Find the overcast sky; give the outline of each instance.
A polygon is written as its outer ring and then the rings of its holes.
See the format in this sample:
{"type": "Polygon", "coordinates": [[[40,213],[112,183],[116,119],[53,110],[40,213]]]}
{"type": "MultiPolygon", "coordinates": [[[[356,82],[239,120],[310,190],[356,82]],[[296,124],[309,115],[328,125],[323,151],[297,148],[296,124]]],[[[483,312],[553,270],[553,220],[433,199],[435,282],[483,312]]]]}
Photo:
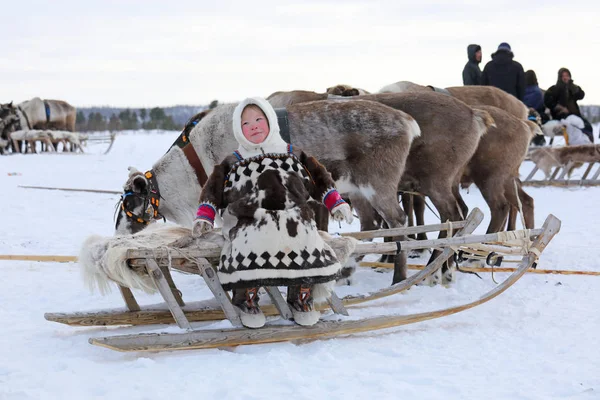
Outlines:
{"type": "Polygon", "coordinates": [[[76,106],[105,105],[137,107],[166,106],[178,104],[206,104],[212,100],[235,101],[253,95],[267,96],[277,90],[305,89],[322,92],[328,87],[342,82],[374,92],[393,82],[405,80],[442,87],[462,84],[461,72],[467,60],[466,47],[470,42],[483,46],[483,67],[500,42],[507,41],[525,69],[535,69],[542,89],[554,84],[558,68],[570,67],[575,82],[587,92],[582,104],[600,104],[600,1],[524,1],[480,0],[457,2],[418,0],[407,1],[234,1],[96,0],[50,1],[3,1],[0,28],[0,102],[19,102],[35,96],[65,100],[76,106]]]}

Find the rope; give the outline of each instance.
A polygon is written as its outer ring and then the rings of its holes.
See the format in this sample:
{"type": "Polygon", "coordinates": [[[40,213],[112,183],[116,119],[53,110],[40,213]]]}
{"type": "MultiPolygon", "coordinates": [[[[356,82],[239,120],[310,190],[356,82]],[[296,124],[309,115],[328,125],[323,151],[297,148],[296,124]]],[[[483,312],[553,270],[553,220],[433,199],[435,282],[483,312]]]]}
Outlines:
{"type": "Polygon", "coordinates": [[[401,192],[404,193],[416,196],[420,196],[423,197],[424,201],[424,203],[426,206],[434,215],[438,220],[441,220],[441,218],[433,208],[429,205],[427,201],[427,197],[423,194],[418,192],[402,190],[401,192]]]}

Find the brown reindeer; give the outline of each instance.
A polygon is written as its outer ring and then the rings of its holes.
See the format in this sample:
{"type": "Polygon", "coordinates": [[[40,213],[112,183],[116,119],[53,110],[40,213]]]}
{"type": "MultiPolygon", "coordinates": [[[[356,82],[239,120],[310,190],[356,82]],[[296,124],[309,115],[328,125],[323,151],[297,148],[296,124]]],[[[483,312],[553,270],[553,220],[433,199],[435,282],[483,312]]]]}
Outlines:
{"type": "MultiPolygon", "coordinates": [[[[471,106],[481,106],[479,105],[493,106],[504,110],[516,117],[523,120],[527,119],[528,113],[527,107],[519,100],[515,97],[495,87],[489,86],[459,86],[455,87],[449,87],[440,90],[462,101],[471,106]]],[[[430,86],[425,86],[406,81],[400,81],[382,88],[378,93],[395,93],[435,91],[440,89],[430,86]]]]}
{"type": "MultiPolygon", "coordinates": [[[[460,194],[454,188],[458,183],[463,170],[474,153],[482,136],[494,121],[486,111],[474,110],[462,102],[451,97],[432,92],[420,93],[391,93],[360,96],[342,100],[331,100],[327,102],[366,100],[378,102],[407,113],[415,119],[421,129],[421,136],[413,141],[407,161],[404,173],[399,183],[400,190],[422,193],[429,196],[440,214],[442,220],[458,221],[462,219],[461,211],[458,205],[460,194]]],[[[362,230],[375,229],[379,227],[379,220],[361,193],[353,193],[349,198],[359,215],[362,230]]],[[[267,98],[274,107],[280,107],[280,101],[284,101],[288,104],[322,99],[322,94],[299,91],[285,93],[277,92],[267,98]]],[[[395,271],[393,280],[394,284],[404,279],[406,271],[395,271]]]]}
{"type": "MultiPolygon", "coordinates": [[[[472,182],[477,186],[489,207],[491,212],[491,220],[486,233],[492,233],[502,231],[506,225],[510,209],[518,210],[518,202],[521,201],[526,228],[530,229],[534,227],[534,208],[533,199],[523,191],[519,178],[519,168],[525,157],[532,137],[541,130],[535,122],[519,120],[505,111],[491,106],[480,106],[476,108],[489,112],[496,123],[481,140],[476,151],[464,171],[461,180],[461,186],[466,189],[472,182]]],[[[516,216],[516,211],[511,217],[508,229],[515,230],[516,216]]]]}

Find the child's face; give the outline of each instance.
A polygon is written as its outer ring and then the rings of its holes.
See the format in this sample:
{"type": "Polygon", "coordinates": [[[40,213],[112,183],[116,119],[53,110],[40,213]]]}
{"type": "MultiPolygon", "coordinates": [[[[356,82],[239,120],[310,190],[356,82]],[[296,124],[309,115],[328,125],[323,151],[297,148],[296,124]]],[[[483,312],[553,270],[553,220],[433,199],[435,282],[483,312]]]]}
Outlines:
{"type": "Polygon", "coordinates": [[[250,142],[256,144],[262,143],[267,137],[270,131],[267,119],[263,112],[253,107],[246,107],[243,111],[241,117],[241,126],[244,137],[250,142]]]}

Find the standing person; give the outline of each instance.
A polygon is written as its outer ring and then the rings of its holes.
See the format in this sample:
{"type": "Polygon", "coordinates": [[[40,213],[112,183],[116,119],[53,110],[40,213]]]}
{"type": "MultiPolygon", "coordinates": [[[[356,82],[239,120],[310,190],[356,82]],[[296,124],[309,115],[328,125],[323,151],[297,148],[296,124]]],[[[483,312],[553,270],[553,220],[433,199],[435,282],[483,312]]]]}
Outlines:
{"type": "Polygon", "coordinates": [[[468,60],[462,72],[463,82],[464,85],[482,85],[481,81],[482,73],[479,65],[482,59],[482,53],[481,46],[476,44],[470,44],[467,48],[468,60]]]}
{"type": "Polygon", "coordinates": [[[546,92],[544,98],[544,103],[550,110],[552,117],[557,120],[564,119],[570,115],[575,115],[579,117],[583,120],[584,124],[583,132],[588,136],[593,144],[593,130],[591,125],[581,114],[577,101],[584,99],[585,93],[581,87],[575,84],[572,79],[571,72],[566,68],[560,68],[558,72],[558,78],[556,84],[550,87],[546,92]]]}
{"type": "Polygon", "coordinates": [[[349,205],[340,197],[330,173],[317,160],[285,142],[280,136],[277,116],[273,108],[266,100],[257,97],[244,100],[235,109],[233,115],[233,132],[239,148],[215,167],[202,191],[193,231],[194,237],[213,229],[216,210],[222,210],[224,243],[217,272],[224,289],[233,291],[233,305],[239,308],[241,321],[246,327],[257,328],[264,325],[266,318],[258,306],[258,288],[265,286],[288,286],[287,299],[297,324],[313,326],[319,319],[320,313],[313,307],[313,297],[328,297],[332,285],[338,276],[341,268],[334,252],[323,240],[317,230],[314,214],[308,202],[311,197],[326,206],[335,220],[351,223],[353,218],[349,205]]]}
{"type": "Polygon", "coordinates": [[[523,99],[523,103],[529,108],[533,109],[540,114],[543,124],[549,119],[545,111],[544,99],[544,95],[542,91],[539,86],[536,74],[533,70],[529,70],[525,72],[525,94],[523,99]]]}
{"type": "Polygon", "coordinates": [[[492,54],[492,60],[485,65],[482,75],[482,84],[499,88],[515,96],[520,100],[523,100],[525,92],[525,84],[524,71],[521,64],[513,60],[514,55],[509,44],[504,42],[498,46],[497,51],[492,54]]]}

